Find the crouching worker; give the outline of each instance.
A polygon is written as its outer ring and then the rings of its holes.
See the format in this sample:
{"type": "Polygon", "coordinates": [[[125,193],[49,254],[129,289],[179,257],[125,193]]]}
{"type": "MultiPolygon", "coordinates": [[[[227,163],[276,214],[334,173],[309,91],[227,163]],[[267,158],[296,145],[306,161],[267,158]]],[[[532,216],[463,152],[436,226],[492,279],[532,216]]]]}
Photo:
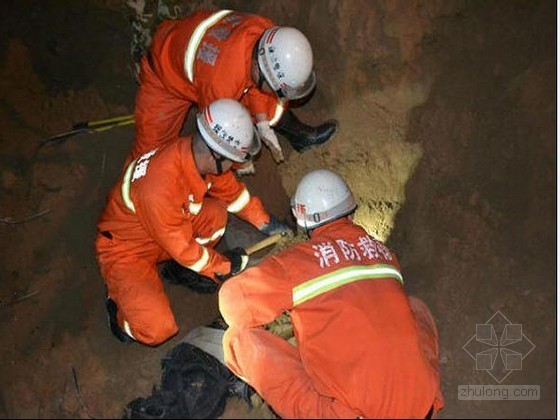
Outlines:
{"type": "Polygon", "coordinates": [[[249,161],[259,150],[261,145],[249,113],[239,102],[229,99],[221,99],[211,103],[197,115],[197,130],[192,137],[181,138],[144,154],[129,164],[121,178],[109,194],[107,205],[99,220],[96,242],[97,260],[108,291],[107,307],[112,331],[121,341],[136,341],[149,345],[158,345],[177,333],[178,329],[158,272],[157,263],[168,260],[162,268],[162,276],[173,283],[185,284],[201,292],[213,292],[221,281],[242,271],[248,262],[248,257],[241,247],[227,251],[222,255],[213,249],[225,231],[228,212],[234,213],[266,234],[289,231],[288,227],[277,220],[266,211],[258,198],[250,195],[244,184],[238,181],[230,168],[234,162],[241,163],[249,161]]]}
{"type": "Polygon", "coordinates": [[[433,416],[443,407],[438,368],[438,337],[435,323],[427,307],[419,299],[407,297],[396,255],[382,243],[369,236],[363,228],[352,222],[357,205],[345,182],[336,174],[325,169],[309,173],[301,180],[292,201],[292,210],[299,226],[307,231],[310,240],[295,245],[249,269],[224,284],[219,293],[220,310],[229,327],[224,335],[223,344],[225,363],[238,376],[251,385],[281,418],[427,418],[433,416]],[[261,327],[286,312],[290,315],[296,341],[295,346],[261,327]]]}

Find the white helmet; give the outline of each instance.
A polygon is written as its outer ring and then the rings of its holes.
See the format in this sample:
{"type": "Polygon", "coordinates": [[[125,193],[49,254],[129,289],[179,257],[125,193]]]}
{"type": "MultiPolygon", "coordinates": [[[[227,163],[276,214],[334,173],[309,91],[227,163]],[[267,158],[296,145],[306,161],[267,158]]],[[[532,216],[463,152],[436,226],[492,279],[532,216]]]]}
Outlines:
{"type": "Polygon", "coordinates": [[[232,99],[218,99],[200,111],[197,116],[197,126],[203,138],[210,148],[222,156],[228,159],[239,163],[243,163],[248,161],[259,152],[261,146],[260,139],[253,124],[251,116],[245,107],[240,103],[232,99]]]}
{"type": "Polygon", "coordinates": [[[310,43],[302,32],[294,28],[288,27],[273,27],[265,30],[259,41],[257,58],[260,71],[268,83],[279,97],[284,97],[290,100],[301,98],[308,95],[315,86],[316,81],[313,69],[313,55],[310,43]]]}
{"type": "Polygon", "coordinates": [[[292,211],[297,221],[298,225],[306,229],[312,229],[331,221],[347,215],[355,211],[357,206],[352,193],[343,179],[335,173],[329,170],[321,169],[309,173],[302,178],[297,187],[295,194],[292,198],[291,203],[292,211]]]}

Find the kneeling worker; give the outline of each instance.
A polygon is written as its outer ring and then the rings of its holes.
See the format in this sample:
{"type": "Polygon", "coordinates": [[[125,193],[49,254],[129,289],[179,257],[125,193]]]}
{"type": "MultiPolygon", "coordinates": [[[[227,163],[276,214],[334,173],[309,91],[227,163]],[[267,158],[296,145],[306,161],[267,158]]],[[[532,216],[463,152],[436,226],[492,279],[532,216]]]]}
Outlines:
{"type": "Polygon", "coordinates": [[[267,212],[258,198],[250,195],[244,184],[238,181],[230,168],[234,162],[241,163],[249,161],[259,150],[261,145],[249,113],[239,102],[229,99],[221,99],[213,102],[197,115],[197,132],[191,137],[181,138],[145,153],[130,163],[109,195],[107,205],[99,220],[96,242],[97,259],[108,290],[107,306],[112,332],[122,341],[136,341],[149,345],[160,344],[177,333],[178,329],[158,272],[157,263],[170,260],[163,269],[164,278],[176,283],[185,283],[200,291],[213,292],[220,281],[243,270],[249,258],[240,247],[222,254],[213,249],[225,231],[228,212],[233,213],[268,235],[290,230],[267,212]]]}
{"type": "Polygon", "coordinates": [[[308,173],[300,182],[292,202],[292,210],[299,226],[307,231],[310,240],[296,244],[227,281],[221,288],[219,294],[220,310],[228,326],[223,341],[225,364],[239,377],[252,386],[281,418],[428,418],[435,415],[443,406],[438,369],[438,337],[435,323],[427,307],[419,299],[407,297],[397,257],[387,246],[369,236],[365,230],[352,221],[357,206],[353,196],[342,178],[327,169],[308,173]],[[262,327],[286,312],[290,315],[297,345],[293,345],[262,327]]]}

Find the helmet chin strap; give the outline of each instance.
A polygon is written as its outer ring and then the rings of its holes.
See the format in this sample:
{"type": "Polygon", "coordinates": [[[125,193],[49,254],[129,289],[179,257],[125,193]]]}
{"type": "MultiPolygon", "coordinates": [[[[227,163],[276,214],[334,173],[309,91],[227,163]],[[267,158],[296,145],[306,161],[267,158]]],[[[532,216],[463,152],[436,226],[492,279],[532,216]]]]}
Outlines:
{"type": "Polygon", "coordinates": [[[217,171],[217,175],[221,175],[223,173],[222,160],[223,159],[215,159],[217,171]]]}
{"type": "Polygon", "coordinates": [[[260,67],[258,59],[258,49],[259,41],[257,41],[253,50],[253,62],[256,67],[257,67],[258,73],[258,79],[256,85],[259,90],[262,90],[262,87],[265,81],[265,79],[260,67]]]}
{"type": "Polygon", "coordinates": [[[221,175],[223,173],[223,169],[222,162],[227,159],[226,158],[220,155],[215,153],[211,147],[205,142],[206,145],[216,165],[217,175],[221,175]]]}
{"type": "MultiPolygon", "coordinates": [[[[265,82],[265,79],[262,73],[259,68],[258,72],[259,76],[257,83],[257,88],[261,91],[265,82]]],[[[258,64],[257,65],[258,67],[258,64]]]]}
{"type": "Polygon", "coordinates": [[[311,239],[311,231],[314,229],[312,229],[307,226],[307,222],[304,217],[304,226],[306,235],[308,239],[311,239]]]}

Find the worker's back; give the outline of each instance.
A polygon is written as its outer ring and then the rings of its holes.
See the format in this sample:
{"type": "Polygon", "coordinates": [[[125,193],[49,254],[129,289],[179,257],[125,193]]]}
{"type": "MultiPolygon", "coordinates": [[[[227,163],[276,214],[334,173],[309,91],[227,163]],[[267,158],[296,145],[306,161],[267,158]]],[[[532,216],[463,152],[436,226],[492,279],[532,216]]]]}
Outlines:
{"type": "Polygon", "coordinates": [[[287,270],[285,276],[294,282],[294,308],[290,311],[300,353],[305,370],[321,394],[334,397],[366,417],[425,417],[431,408],[439,388],[437,375],[422,352],[417,325],[404,289],[399,279],[400,269],[396,256],[383,244],[370,238],[363,229],[344,218],[316,229],[309,241],[297,245],[278,256],[287,270]]]}
{"type": "Polygon", "coordinates": [[[180,20],[164,21],[156,31],[150,51],[153,69],[167,90],[180,97],[184,97],[202,107],[221,97],[240,99],[246,89],[252,85],[250,70],[251,60],[254,46],[266,28],[273,26],[273,22],[266,18],[251,14],[232,12],[228,14],[224,11],[199,11],[180,20]]]}

